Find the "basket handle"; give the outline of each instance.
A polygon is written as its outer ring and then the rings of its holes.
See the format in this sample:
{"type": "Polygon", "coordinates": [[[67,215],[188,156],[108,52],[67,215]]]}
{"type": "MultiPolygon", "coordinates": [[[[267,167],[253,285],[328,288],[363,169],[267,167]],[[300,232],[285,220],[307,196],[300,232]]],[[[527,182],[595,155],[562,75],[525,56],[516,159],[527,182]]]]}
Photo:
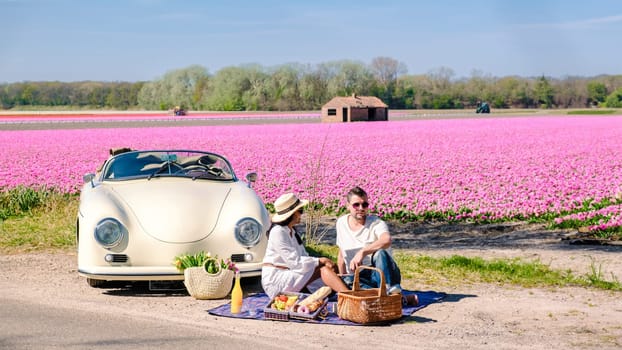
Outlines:
{"type": "Polygon", "coordinates": [[[380,277],[380,279],[379,296],[382,297],[387,295],[385,279],[383,272],[379,269],[375,267],[363,265],[361,265],[357,267],[357,268],[354,275],[354,278],[352,290],[355,291],[361,290],[360,286],[359,277],[359,272],[364,269],[367,269],[374,270],[379,273],[380,277]]]}
{"type": "Polygon", "coordinates": [[[213,258],[209,258],[207,259],[206,259],[203,265],[203,270],[207,273],[211,275],[219,275],[222,269],[218,260],[219,259],[213,258]],[[213,261],[215,266],[217,270],[215,273],[209,273],[207,270],[207,264],[212,261],[213,261]]]}

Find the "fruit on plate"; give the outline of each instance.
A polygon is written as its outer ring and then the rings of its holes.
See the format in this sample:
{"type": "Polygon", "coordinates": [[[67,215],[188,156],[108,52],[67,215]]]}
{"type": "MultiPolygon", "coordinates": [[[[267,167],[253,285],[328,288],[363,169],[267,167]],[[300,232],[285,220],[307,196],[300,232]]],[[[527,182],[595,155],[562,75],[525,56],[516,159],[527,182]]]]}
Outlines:
{"type": "Polygon", "coordinates": [[[281,311],[285,310],[285,303],[279,299],[275,299],[272,305],[273,308],[281,311]]]}
{"type": "Polygon", "coordinates": [[[290,296],[283,294],[278,294],[274,299],[272,306],[275,309],[282,311],[289,309],[295,304],[298,299],[298,296],[294,295],[290,295],[290,296]]]}
{"type": "Polygon", "coordinates": [[[298,296],[294,295],[287,296],[286,307],[289,308],[294,305],[297,301],[298,300],[298,296]]]}

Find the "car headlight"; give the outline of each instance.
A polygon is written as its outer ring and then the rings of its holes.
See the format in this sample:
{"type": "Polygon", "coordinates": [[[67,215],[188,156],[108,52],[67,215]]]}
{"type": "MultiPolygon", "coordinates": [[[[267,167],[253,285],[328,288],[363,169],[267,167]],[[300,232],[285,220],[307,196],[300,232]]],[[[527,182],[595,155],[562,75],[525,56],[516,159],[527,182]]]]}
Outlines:
{"type": "Polygon", "coordinates": [[[235,238],[242,246],[246,247],[250,247],[254,246],[260,242],[262,231],[262,225],[253,218],[243,218],[236,223],[235,230],[235,238]]]}
{"type": "Polygon", "coordinates": [[[101,245],[106,248],[111,248],[117,246],[123,239],[127,232],[126,228],[118,221],[114,219],[110,218],[106,218],[98,223],[95,229],[95,238],[97,242],[101,245]]]}

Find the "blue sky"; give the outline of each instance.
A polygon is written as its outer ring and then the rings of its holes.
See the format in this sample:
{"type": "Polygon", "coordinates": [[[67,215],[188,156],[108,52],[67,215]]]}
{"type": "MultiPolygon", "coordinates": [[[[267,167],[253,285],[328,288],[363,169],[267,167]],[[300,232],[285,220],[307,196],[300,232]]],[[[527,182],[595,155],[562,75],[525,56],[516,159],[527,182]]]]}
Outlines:
{"type": "Polygon", "coordinates": [[[223,67],[254,63],[269,67],[290,63],[315,64],[347,59],[369,64],[374,57],[387,56],[406,64],[409,74],[425,74],[443,67],[454,71],[454,78],[469,77],[474,73],[498,77],[512,75],[527,77],[544,75],[552,77],[591,76],[602,74],[622,74],[622,0],[563,1],[551,0],[407,0],[403,1],[387,0],[312,0],[308,1],[240,0],[0,0],[0,82],[35,81],[76,81],[87,80],[110,81],[133,81],[158,79],[168,71],[196,64],[206,67],[213,74],[223,67]]]}

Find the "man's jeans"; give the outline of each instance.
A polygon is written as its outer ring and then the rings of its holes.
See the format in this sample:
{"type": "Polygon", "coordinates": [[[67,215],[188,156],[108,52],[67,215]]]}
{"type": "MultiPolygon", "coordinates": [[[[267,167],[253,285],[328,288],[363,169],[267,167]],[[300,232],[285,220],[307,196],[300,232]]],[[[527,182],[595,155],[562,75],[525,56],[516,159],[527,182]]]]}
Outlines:
{"type": "MultiPolygon", "coordinates": [[[[371,258],[372,262],[372,266],[382,271],[385,277],[385,282],[387,285],[387,292],[390,287],[397,285],[398,287],[401,282],[401,274],[399,268],[389,253],[385,249],[380,249],[373,254],[371,258]]],[[[359,273],[359,284],[362,289],[375,288],[380,288],[380,276],[376,271],[368,269],[362,269],[359,273]]],[[[351,289],[353,281],[353,276],[348,275],[343,278],[344,281],[351,289]]]]}

